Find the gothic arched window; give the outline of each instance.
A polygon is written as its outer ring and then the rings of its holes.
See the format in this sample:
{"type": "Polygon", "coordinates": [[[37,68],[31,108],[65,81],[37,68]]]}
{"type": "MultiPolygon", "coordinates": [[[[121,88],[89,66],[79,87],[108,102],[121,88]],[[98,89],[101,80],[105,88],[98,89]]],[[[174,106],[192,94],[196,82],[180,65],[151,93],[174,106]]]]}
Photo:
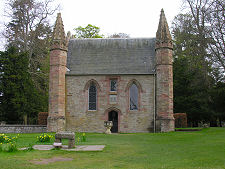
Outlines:
{"type": "Polygon", "coordinates": [[[133,83],[130,87],[130,110],[138,110],[138,89],[137,85],[133,83]]]}
{"type": "Polygon", "coordinates": [[[89,108],[88,106],[89,110],[96,110],[97,108],[97,90],[96,85],[92,82],[89,87],[89,98],[88,103],[89,101],[89,108]]]}

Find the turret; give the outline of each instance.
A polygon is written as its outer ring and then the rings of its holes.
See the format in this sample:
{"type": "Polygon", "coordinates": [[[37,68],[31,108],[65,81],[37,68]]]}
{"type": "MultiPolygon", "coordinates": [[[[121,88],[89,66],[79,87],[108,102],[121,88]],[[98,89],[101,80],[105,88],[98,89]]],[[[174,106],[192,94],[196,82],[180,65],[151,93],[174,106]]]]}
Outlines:
{"type": "Polygon", "coordinates": [[[66,38],[65,35],[63,23],[60,12],[58,13],[53,33],[52,42],[50,53],[50,65],[49,86],[49,113],[47,127],[49,132],[54,132],[61,131],[65,129],[65,82],[66,64],[68,43],[66,38]]]}
{"type": "Polygon", "coordinates": [[[156,35],[156,42],[155,46],[156,56],[156,130],[159,132],[163,132],[174,131],[174,127],[173,106],[173,69],[172,62],[173,58],[172,56],[173,48],[171,35],[169,31],[168,25],[166,19],[163,9],[161,11],[160,19],[157,32],[156,35]]]}

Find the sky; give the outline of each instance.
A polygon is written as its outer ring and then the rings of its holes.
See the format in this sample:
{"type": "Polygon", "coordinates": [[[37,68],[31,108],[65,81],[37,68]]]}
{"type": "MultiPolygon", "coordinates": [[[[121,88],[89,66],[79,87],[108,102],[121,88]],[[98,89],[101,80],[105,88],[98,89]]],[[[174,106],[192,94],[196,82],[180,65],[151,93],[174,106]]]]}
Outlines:
{"type": "MultiPolygon", "coordinates": [[[[159,21],[160,12],[163,7],[169,25],[170,27],[174,16],[181,12],[182,0],[55,0],[54,4],[60,4],[60,10],[56,12],[61,12],[64,25],[65,31],[71,31],[72,35],[74,33],[73,29],[79,26],[85,27],[90,24],[100,27],[101,32],[100,33],[106,36],[111,35],[115,33],[125,33],[130,35],[130,37],[155,37],[159,21]]],[[[4,3],[8,0],[0,0],[0,14],[1,18],[4,13],[4,3]]],[[[3,29],[3,24],[5,19],[0,19],[0,29],[3,29]]],[[[56,13],[51,21],[53,24],[56,17],[56,13]]],[[[4,43],[2,37],[0,43],[4,43]]]]}

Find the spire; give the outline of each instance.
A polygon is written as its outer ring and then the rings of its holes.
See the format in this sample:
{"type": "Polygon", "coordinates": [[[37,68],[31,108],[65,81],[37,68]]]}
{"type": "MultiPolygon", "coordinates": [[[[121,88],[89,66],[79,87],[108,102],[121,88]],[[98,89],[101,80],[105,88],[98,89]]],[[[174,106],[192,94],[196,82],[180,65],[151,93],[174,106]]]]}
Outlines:
{"type": "MultiPolygon", "coordinates": [[[[156,35],[156,43],[157,47],[156,48],[160,46],[157,46],[163,43],[169,43],[166,45],[170,45],[167,47],[171,47],[172,49],[172,40],[168,25],[164,12],[163,8],[161,11],[161,12],[158,28],[156,35]]],[[[165,46],[165,45],[166,44],[162,45],[165,46]]]]}
{"type": "Polygon", "coordinates": [[[65,50],[67,50],[67,40],[65,36],[65,34],[63,22],[61,17],[61,13],[58,13],[53,32],[52,43],[52,49],[57,48],[57,49],[59,48],[65,50]]]}

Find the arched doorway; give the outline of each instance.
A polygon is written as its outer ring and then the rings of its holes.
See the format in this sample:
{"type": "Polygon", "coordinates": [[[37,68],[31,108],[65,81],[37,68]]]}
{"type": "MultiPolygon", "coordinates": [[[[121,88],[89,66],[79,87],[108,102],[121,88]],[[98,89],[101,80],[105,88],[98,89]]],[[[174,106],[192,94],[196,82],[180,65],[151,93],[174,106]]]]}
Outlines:
{"type": "Polygon", "coordinates": [[[111,132],[113,133],[117,133],[118,131],[118,112],[117,112],[113,110],[114,111],[110,111],[108,114],[108,121],[112,121],[113,123],[113,127],[112,125],[111,132]]]}

